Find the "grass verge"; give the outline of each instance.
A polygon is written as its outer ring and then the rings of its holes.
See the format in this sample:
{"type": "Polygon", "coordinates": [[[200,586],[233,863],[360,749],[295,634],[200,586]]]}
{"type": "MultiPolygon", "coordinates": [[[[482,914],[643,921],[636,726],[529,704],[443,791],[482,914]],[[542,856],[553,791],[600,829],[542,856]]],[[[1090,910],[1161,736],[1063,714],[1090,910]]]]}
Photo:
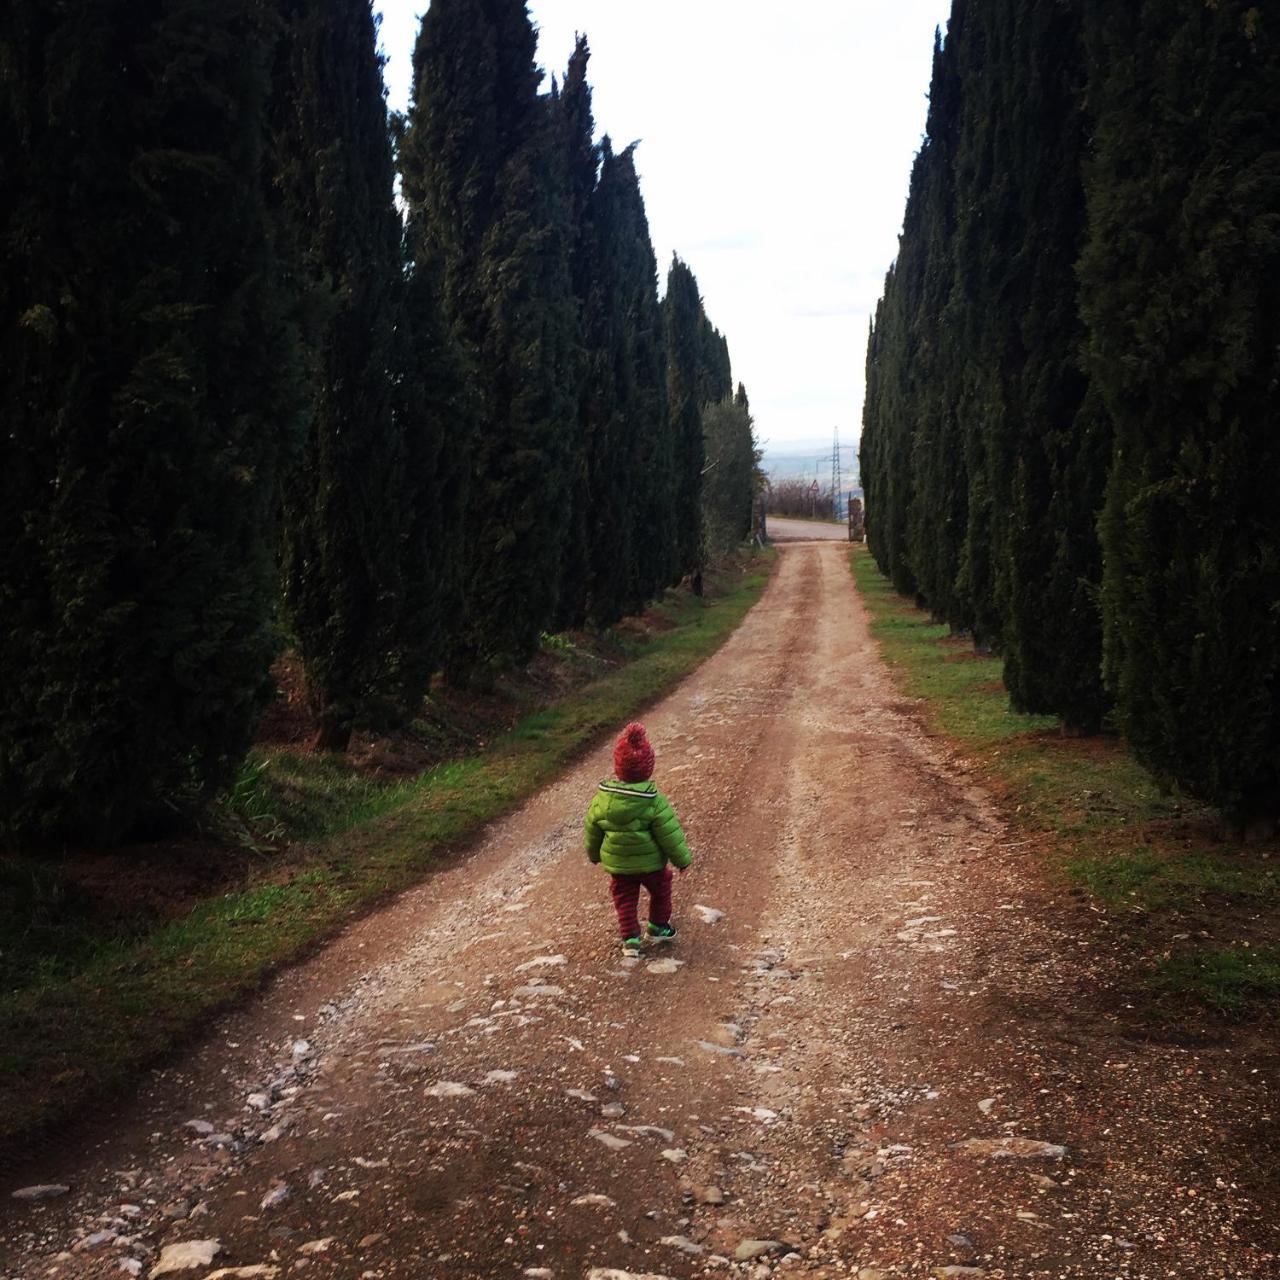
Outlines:
{"type": "Polygon", "coordinates": [[[1116,737],[1064,737],[1055,718],[1020,714],[1010,707],[999,658],[975,654],[969,642],[953,636],[893,589],[864,547],[854,547],[850,563],[871,619],[871,629],[907,694],[925,701],[932,728],[958,744],[1004,803],[1011,821],[1078,893],[1086,893],[1123,924],[1134,962],[1123,995],[1146,1018],[1178,1022],[1214,1013],[1233,1019],[1275,1017],[1280,999],[1280,844],[1244,845],[1223,838],[1216,815],[1181,796],[1163,791],[1116,737]]]}
{"type": "Polygon", "coordinates": [[[470,756],[447,760],[417,775],[382,777],[343,759],[277,749],[254,754],[233,797],[239,814],[278,837],[273,847],[233,848],[239,883],[196,896],[174,919],[110,908],[57,864],[0,858],[0,1169],[20,1139],[75,1113],[86,1102],[127,1084],[137,1073],[281,966],[301,956],[370,906],[417,881],[442,854],[546,784],[573,758],[657,699],[718,649],[760,597],[772,564],[768,555],[718,574],[703,598],[670,592],[645,631],[621,629],[612,639],[613,668],[526,714],[470,756]]]}

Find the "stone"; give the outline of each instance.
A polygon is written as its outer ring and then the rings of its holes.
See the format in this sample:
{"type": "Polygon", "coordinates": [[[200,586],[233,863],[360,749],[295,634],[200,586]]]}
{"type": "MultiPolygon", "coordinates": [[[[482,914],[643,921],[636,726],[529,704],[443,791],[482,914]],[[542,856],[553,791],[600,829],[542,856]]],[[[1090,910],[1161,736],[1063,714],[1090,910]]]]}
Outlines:
{"type": "Polygon", "coordinates": [[[265,1111],[269,1109],[271,1105],[271,1101],[269,1095],[263,1092],[256,1092],[249,1095],[246,1100],[247,1106],[258,1111],[265,1111]]]}
{"type": "Polygon", "coordinates": [[[704,923],[710,925],[714,925],[724,918],[725,912],[720,909],[700,904],[694,904],[693,910],[697,912],[704,923]]]}
{"type": "Polygon", "coordinates": [[[1065,1146],[1028,1138],[1010,1136],[998,1139],[970,1139],[954,1144],[954,1148],[979,1158],[1008,1159],[1037,1159],[1056,1160],[1064,1158],[1067,1153],[1065,1146]]]}
{"type": "Polygon", "coordinates": [[[496,1069],[488,1072],[484,1078],[484,1084],[505,1084],[510,1083],[517,1079],[519,1072],[512,1070],[496,1069]]]}
{"type": "Polygon", "coordinates": [[[578,1207],[616,1207],[616,1203],[613,1199],[606,1195],[595,1193],[589,1193],[578,1196],[570,1202],[571,1206],[578,1207]]]}
{"type": "Polygon", "coordinates": [[[861,1268],[857,1273],[856,1280],[893,1280],[889,1273],[876,1268],[861,1268]]]}
{"type": "Polygon", "coordinates": [[[686,1237],[677,1235],[669,1235],[660,1238],[660,1244],[676,1249],[689,1256],[698,1256],[706,1252],[705,1246],[696,1243],[686,1237]]]}
{"type": "Polygon", "coordinates": [[[620,1130],[638,1135],[659,1137],[666,1142],[672,1142],[675,1136],[674,1132],[668,1129],[651,1125],[619,1125],[620,1130]]]}
{"type": "Polygon", "coordinates": [[[786,1251],[786,1246],[779,1241],[773,1240],[747,1239],[742,1241],[735,1249],[733,1256],[736,1261],[751,1261],[771,1254],[780,1253],[786,1251]]]}
{"type": "Polygon", "coordinates": [[[661,1154],[662,1158],[673,1163],[681,1163],[688,1159],[688,1152],[680,1148],[670,1148],[662,1150],[661,1154]]]}
{"type": "Polygon", "coordinates": [[[554,1272],[549,1268],[539,1267],[530,1267],[524,1269],[522,1275],[528,1280],[553,1280],[554,1276],[554,1272]]]}
{"type": "Polygon", "coordinates": [[[159,1259],[150,1272],[150,1280],[165,1275],[208,1267],[223,1247],[218,1239],[206,1239],[177,1243],[165,1246],[161,1251],[159,1259]]]}
{"type": "Polygon", "coordinates": [[[969,1277],[979,1277],[985,1275],[985,1271],[981,1268],[977,1267],[957,1265],[949,1265],[935,1268],[931,1274],[939,1280],[950,1280],[950,1278],[969,1277]]]}
{"type": "Polygon", "coordinates": [[[278,1266],[267,1264],[254,1264],[252,1265],[218,1269],[207,1276],[204,1280],[270,1280],[279,1275],[280,1270],[278,1266]]]}
{"type": "Polygon", "coordinates": [[[309,1256],[326,1253],[334,1242],[335,1237],[325,1237],[309,1241],[299,1246],[296,1252],[305,1256],[309,1256]]]}
{"type": "Polygon", "coordinates": [[[143,1264],[139,1259],[133,1258],[122,1258],[117,1261],[117,1269],[131,1276],[138,1277],[141,1273],[143,1268],[143,1264]]]}
{"type": "Polygon", "coordinates": [[[557,967],[561,967],[567,964],[567,957],[562,954],[557,955],[539,956],[525,962],[516,967],[515,972],[519,973],[534,969],[557,967]]]}
{"type": "Polygon", "coordinates": [[[619,1138],[615,1135],[594,1128],[589,1131],[588,1136],[600,1142],[611,1150],[620,1150],[632,1145],[631,1140],[619,1138]]]}
{"type": "Polygon", "coordinates": [[[112,1229],[104,1229],[92,1233],[77,1241],[73,1248],[73,1252],[81,1252],[95,1249],[116,1239],[119,1233],[112,1229]]]}
{"type": "Polygon", "coordinates": [[[605,1104],[601,1109],[601,1113],[602,1117],[610,1119],[621,1119],[626,1113],[626,1107],[621,1103],[616,1101],[605,1104]]]}
{"type": "Polygon", "coordinates": [[[698,1047],[709,1053],[740,1059],[744,1056],[741,1050],[735,1047],[726,1046],[705,1040],[696,1041],[698,1047]]]}
{"type": "Polygon", "coordinates": [[[558,985],[545,983],[533,983],[516,988],[514,996],[529,999],[535,999],[545,997],[549,998],[558,997],[564,995],[564,989],[558,985]]]}
{"type": "Polygon", "coordinates": [[[358,1247],[362,1249],[367,1249],[372,1247],[379,1243],[386,1238],[384,1232],[375,1232],[365,1235],[359,1242],[358,1247]]]}
{"type": "Polygon", "coordinates": [[[308,1056],[312,1053],[312,1048],[309,1042],[304,1039],[299,1039],[292,1044],[292,1055],[294,1059],[300,1059],[308,1056]]]}
{"type": "Polygon", "coordinates": [[[664,958],[650,962],[645,966],[648,973],[663,975],[676,973],[685,962],[672,958],[664,958]]]}
{"type": "Polygon", "coordinates": [[[207,1136],[212,1134],[215,1130],[215,1126],[207,1120],[199,1119],[192,1119],[184,1123],[182,1127],[199,1136],[207,1136]]]}
{"type": "Polygon", "coordinates": [[[291,1197],[290,1187],[284,1183],[278,1183],[269,1189],[260,1202],[260,1209],[265,1210],[272,1210],[283,1204],[291,1197]]]}
{"type": "Polygon", "coordinates": [[[11,1199],[27,1202],[41,1202],[61,1197],[69,1193],[71,1187],[61,1184],[36,1184],[16,1190],[11,1193],[11,1199]]]}
{"type": "Polygon", "coordinates": [[[726,1196],[722,1189],[717,1186],[712,1185],[702,1188],[694,1188],[694,1198],[701,1204],[711,1206],[723,1205],[726,1201],[726,1196]]]}
{"type": "Polygon", "coordinates": [[[604,1267],[594,1267],[587,1272],[586,1280],[674,1280],[671,1277],[654,1273],[634,1273],[619,1269],[604,1267]]]}
{"type": "Polygon", "coordinates": [[[584,1102],[593,1103],[599,1102],[597,1096],[587,1090],[576,1088],[570,1088],[565,1091],[567,1096],[571,1097],[584,1102]]]}
{"type": "Polygon", "coordinates": [[[452,1098],[470,1096],[475,1092],[470,1086],[454,1081],[441,1080],[426,1088],[425,1093],[429,1096],[440,1098],[452,1098]]]}

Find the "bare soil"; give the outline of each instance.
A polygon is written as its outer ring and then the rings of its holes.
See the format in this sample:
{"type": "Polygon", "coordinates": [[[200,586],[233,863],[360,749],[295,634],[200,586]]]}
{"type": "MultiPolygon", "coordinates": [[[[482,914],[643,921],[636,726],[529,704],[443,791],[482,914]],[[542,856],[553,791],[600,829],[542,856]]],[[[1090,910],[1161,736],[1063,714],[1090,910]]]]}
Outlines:
{"type": "Polygon", "coordinates": [[[1274,1049],[1242,1035],[1190,1046],[1130,1036],[1104,993],[1125,957],[1102,913],[1040,872],[960,758],[924,731],[918,707],[900,695],[876,652],[839,543],[791,545],[764,598],[725,647],[645,718],[658,749],[657,779],[680,811],[697,861],[677,885],[678,942],[631,963],[620,958],[604,875],[581,855],[580,817],[610,758],[601,749],[414,890],[275,982],[252,1007],[217,1024],[181,1064],[148,1077],[131,1108],[102,1120],[75,1153],[33,1164],[16,1183],[68,1183],[69,1196],[0,1206],[0,1277],[100,1277],[150,1272],[165,1245],[216,1240],[216,1261],[180,1275],[287,1276],[391,1278],[652,1275],[1091,1277],[1266,1277],[1276,1274],[1274,1049]]]}

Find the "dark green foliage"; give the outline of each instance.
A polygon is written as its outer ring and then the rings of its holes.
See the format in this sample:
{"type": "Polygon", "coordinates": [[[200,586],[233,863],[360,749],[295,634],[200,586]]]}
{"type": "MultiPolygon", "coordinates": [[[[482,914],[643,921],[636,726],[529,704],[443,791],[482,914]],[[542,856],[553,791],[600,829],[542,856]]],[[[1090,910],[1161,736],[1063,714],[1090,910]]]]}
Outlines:
{"type": "Polygon", "coordinates": [[[307,0],[288,0],[274,86],[275,172],[272,178],[300,287],[311,298],[308,373],[312,413],[307,447],[283,483],[283,607],[320,714],[322,747],[344,749],[356,721],[384,725],[411,716],[423,697],[436,660],[431,584],[436,539],[422,536],[423,509],[434,508],[434,423],[411,401],[396,402],[413,350],[407,329],[401,222],[393,202],[393,161],[374,22],[367,0],[314,4],[307,0]]]}
{"type": "Polygon", "coordinates": [[[685,263],[675,256],[668,274],[663,310],[666,340],[666,373],[668,409],[672,442],[673,474],[671,515],[675,526],[674,581],[698,571],[702,562],[701,533],[701,491],[704,456],[701,391],[713,383],[714,376],[705,360],[714,353],[695,276],[685,263]]]}
{"type": "Polygon", "coordinates": [[[590,358],[582,328],[593,280],[594,258],[589,217],[601,159],[600,147],[595,143],[590,86],[585,78],[590,55],[586,36],[578,36],[561,89],[553,87],[552,100],[558,131],[558,154],[566,200],[570,254],[570,274],[577,311],[575,332],[573,381],[578,397],[578,439],[569,461],[568,517],[555,626],[559,630],[582,625],[587,616],[592,538],[591,533],[592,492],[590,470],[593,429],[587,389],[590,358]]]}
{"type": "Polygon", "coordinates": [[[760,455],[755,443],[754,426],[744,385],[740,383],[734,398],[727,397],[706,406],[703,412],[704,443],[706,462],[702,496],[706,544],[711,553],[727,553],[748,537],[751,531],[753,503],[757,488],[760,455]]]}
{"type": "Polygon", "coordinates": [[[276,479],[299,413],[296,368],[261,191],[267,96],[274,34],[252,0],[176,0],[60,5],[13,0],[0,25],[0,218],[0,409],[6,426],[0,448],[0,818],[5,835],[29,840],[85,836],[108,840],[171,820],[233,776],[270,686],[276,479]]]}
{"type": "Polygon", "coordinates": [[[1088,174],[1090,235],[1081,266],[1089,373],[1116,435],[1103,524],[1106,664],[1123,728],[1143,760],[1193,793],[1233,812],[1278,811],[1280,799],[1280,508],[1274,489],[1280,461],[1276,421],[1280,375],[1280,148],[1274,123],[1280,96],[1280,33],[1274,15],[1238,0],[1207,5],[1149,1],[1131,6],[1089,4],[1092,99],[1099,122],[1088,174]]]}
{"type": "Polygon", "coordinates": [[[1280,151],[1272,121],[1280,93],[1280,42],[1259,8],[1237,0],[1201,4],[1151,0],[1125,7],[1092,0],[1029,6],[1014,0],[956,0],[946,42],[936,47],[928,135],[915,165],[900,248],[871,332],[862,458],[872,552],[900,590],[916,592],[936,614],[1003,652],[1005,681],[1017,709],[1057,714],[1073,728],[1098,729],[1112,707],[1142,761],[1196,795],[1240,815],[1280,809],[1280,510],[1270,490],[1280,462],[1274,427],[1280,372],[1280,151]]]}
{"type": "Polygon", "coordinates": [[[583,402],[588,503],[584,509],[588,543],[587,598],[590,616],[597,625],[609,626],[662,591],[673,576],[674,550],[670,492],[673,459],[668,428],[662,314],[657,292],[656,265],[631,147],[616,155],[607,136],[603,142],[599,182],[590,200],[586,227],[590,261],[583,311],[585,351],[583,402]]]}
{"type": "Polygon", "coordinates": [[[460,422],[445,448],[462,447],[470,460],[469,499],[461,540],[462,615],[450,645],[448,668],[456,678],[528,658],[556,614],[578,432],[576,405],[576,309],[570,274],[571,221],[561,153],[558,103],[539,95],[535,33],[522,0],[435,0],[425,16],[415,55],[415,96],[402,153],[405,195],[415,222],[414,260],[424,266],[438,261],[444,306],[475,383],[475,422],[460,422]]]}

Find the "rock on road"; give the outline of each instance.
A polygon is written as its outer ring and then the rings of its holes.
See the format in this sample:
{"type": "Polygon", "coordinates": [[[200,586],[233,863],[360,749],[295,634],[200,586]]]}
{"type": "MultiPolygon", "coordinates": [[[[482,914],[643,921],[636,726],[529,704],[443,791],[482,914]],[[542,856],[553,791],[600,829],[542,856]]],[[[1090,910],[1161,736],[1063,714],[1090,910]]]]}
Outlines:
{"type": "Polygon", "coordinates": [[[696,865],[675,887],[680,941],[635,963],[620,958],[604,875],[581,854],[581,814],[610,761],[607,745],[454,857],[434,876],[275,981],[254,1005],[220,1022],[179,1065],[160,1072],[75,1155],[48,1154],[26,1181],[70,1186],[66,1196],[0,1208],[0,1277],[144,1276],[361,1278],[806,1276],[1213,1277],[1271,1275],[1274,1223],[1253,1201],[1229,1137],[1269,1103],[1216,1084],[1224,1066],[1208,1051],[1125,1041],[1079,1001],[1076,958],[1093,915],[1053,910],[1053,895],[1004,830],[994,807],[896,689],[874,648],[841,544],[789,545],[763,599],[721,651],[644,717],[658,752],[657,778],[683,817],[696,865]]]}

